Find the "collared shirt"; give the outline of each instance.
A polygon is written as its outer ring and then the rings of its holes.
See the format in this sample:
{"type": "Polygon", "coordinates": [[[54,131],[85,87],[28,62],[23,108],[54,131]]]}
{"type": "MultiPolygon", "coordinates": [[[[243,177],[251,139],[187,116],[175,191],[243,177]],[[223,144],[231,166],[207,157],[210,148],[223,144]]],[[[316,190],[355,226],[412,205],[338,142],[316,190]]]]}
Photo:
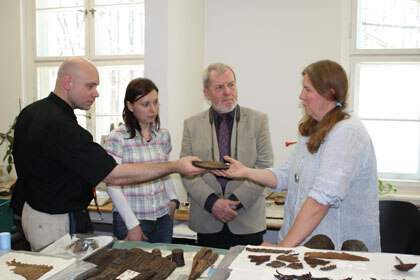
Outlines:
{"type": "MultiPolygon", "coordinates": [[[[229,130],[229,139],[228,143],[232,142],[231,141],[232,130],[233,126],[236,107],[230,112],[225,114],[221,114],[217,112],[211,108],[211,110],[212,110],[215,122],[215,128],[217,135],[217,139],[219,136],[219,132],[220,124],[222,120],[222,115],[226,115],[227,117],[228,126],[229,130]]],[[[231,145],[229,145],[229,154],[227,155],[231,156],[231,150],[230,152],[231,145]]]]}
{"type": "MultiPolygon", "coordinates": [[[[215,128],[218,137],[220,125],[222,119],[221,115],[227,115],[227,120],[230,133],[228,134],[230,135],[229,140],[229,144],[231,142],[231,138],[233,127],[234,119],[236,110],[236,106],[231,112],[224,114],[220,114],[211,108],[209,109],[212,111],[215,122],[215,128]]],[[[218,199],[221,199],[214,193],[209,195],[205,203],[205,208],[208,212],[212,212],[211,210],[213,206],[218,199]]],[[[217,181],[222,185],[223,184],[227,185],[226,184],[230,179],[222,177],[216,176],[217,181]]],[[[233,194],[228,198],[231,200],[238,201],[238,198],[233,194]]],[[[242,203],[235,207],[237,208],[235,209],[239,209],[242,207],[242,203]]],[[[229,145],[229,156],[231,156],[231,150],[230,152],[231,145],[229,145]]],[[[224,191],[224,187],[226,186],[222,186],[222,190],[224,191]]]]}
{"type": "Polygon", "coordinates": [[[93,197],[93,187],[103,180],[116,166],[115,160],[99,145],[93,141],[92,135],[78,124],[73,109],[64,101],[52,92],[48,97],[33,103],[24,108],[18,118],[15,128],[13,153],[18,178],[17,183],[23,189],[27,203],[35,210],[51,214],[59,214],[86,209],[93,197]]]}
{"type": "Polygon", "coordinates": [[[279,235],[278,243],[282,241],[290,230],[305,201],[309,197],[324,205],[330,205],[328,212],[321,222],[302,244],[318,233],[329,236],[335,245],[335,250],[339,250],[345,240],[356,239],[364,242],[370,252],[380,252],[379,213],[377,183],[377,173],[375,153],[370,137],[360,120],[354,116],[349,119],[341,121],[331,130],[315,154],[310,154],[307,149],[308,137],[301,137],[293,153],[287,162],[279,168],[269,169],[277,176],[278,185],[276,191],[287,189],[287,194],[284,211],[284,220],[279,235]]]}
{"type": "MultiPolygon", "coordinates": [[[[156,131],[154,123],[152,126],[151,140],[146,142],[137,130],[135,137],[130,139],[130,134],[124,124],[110,133],[105,142],[105,148],[110,155],[120,164],[158,163],[168,161],[170,153],[172,149],[170,135],[167,129],[162,129],[156,131]]],[[[170,176],[166,176],[146,183],[132,185],[122,186],[121,190],[125,196],[131,209],[138,219],[154,220],[165,215],[169,212],[170,199],[177,199],[170,176]],[[166,187],[171,188],[168,193],[166,187]]]]}

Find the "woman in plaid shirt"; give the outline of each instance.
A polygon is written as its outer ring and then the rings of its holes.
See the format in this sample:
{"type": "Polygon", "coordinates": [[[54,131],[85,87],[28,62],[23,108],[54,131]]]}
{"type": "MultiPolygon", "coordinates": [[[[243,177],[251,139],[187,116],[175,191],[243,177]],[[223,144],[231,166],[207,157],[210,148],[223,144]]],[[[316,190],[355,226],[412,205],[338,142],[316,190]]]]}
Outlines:
{"type": "MultiPolygon", "coordinates": [[[[168,130],[160,128],[159,110],[158,89],[151,80],[144,78],[138,78],[131,81],[127,87],[124,103],[123,118],[125,123],[110,133],[105,143],[105,149],[114,157],[118,164],[134,164],[167,162],[172,148],[170,136],[168,130]]],[[[114,236],[121,240],[140,241],[145,240],[152,242],[171,243],[173,230],[173,214],[179,203],[171,177],[167,176],[156,180],[136,185],[128,185],[120,187],[107,185],[108,192],[114,204],[113,215],[113,230],[114,236]]]]}

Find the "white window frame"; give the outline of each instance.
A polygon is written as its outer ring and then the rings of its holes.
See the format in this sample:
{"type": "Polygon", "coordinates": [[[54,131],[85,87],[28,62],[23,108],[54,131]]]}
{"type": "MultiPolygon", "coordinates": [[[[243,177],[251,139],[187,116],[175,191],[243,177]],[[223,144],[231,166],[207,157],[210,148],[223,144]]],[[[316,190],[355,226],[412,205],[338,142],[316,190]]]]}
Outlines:
{"type": "Polygon", "coordinates": [[[351,55],[366,55],[366,56],[370,55],[374,56],[381,55],[385,56],[388,55],[394,55],[397,53],[401,55],[420,55],[420,49],[363,49],[357,49],[356,45],[357,39],[357,33],[359,21],[358,22],[359,0],[352,0],[352,14],[351,12],[352,22],[351,26],[352,34],[351,51],[351,55]]]}
{"type": "MultiPolygon", "coordinates": [[[[23,106],[25,106],[37,100],[38,100],[37,85],[37,67],[59,67],[64,60],[70,56],[50,57],[37,57],[36,26],[36,5],[35,0],[28,0],[23,7],[23,46],[25,46],[23,56],[24,65],[23,74],[23,79],[25,82],[23,85],[23,106]]],[[[123,65],[144,66],[144,54],[126,55],[107,55],[95,56],[95,21],[90,12],[85,21],[85,40],[86,44],[85,55],[83,57],[87,58],[97,66],[110,66],[114,65],[118,66],[123,65]]],[[[89,111],[85,111],[87,117],[89,114],[90,122],[86,121],[87,128],[92,134],[94,139],[96,139],[96,132],[95,113],[95,102],[89,111]]],[[[85,9],[89,10],[94,8],[94,0],[85,0],[85,9]]],[[[52,91],[54,88],[48,89],[52,91]]]]}
{"type": "MultiPolygon", "coordinates": [[[[359,99],[358,94],[359,86],[359,78],[357,68],[359,63],[376,63],[380,62],[385,63],[393,63],[398,62],[403,63],[420,62],[420,49],[394,49],[390,50],[378,49],[357,49],[357,36],[359,0],[352,0],[351,7],[352,5],[351,16],[351,31],[350,64],[350,72],[351,82],[350,88],[354,94],[354,108],[357,114],[359,99]]],[[[398,189],[402,188],[403,193],[406,190],[411,191],[413,190],[420,191],[420,180],[402,179],[383,179],[388,183],[390,183],[398,187],[398,189]]],[[[381,180],[381,174],[378,174],[380,178],[381,180]]]]}

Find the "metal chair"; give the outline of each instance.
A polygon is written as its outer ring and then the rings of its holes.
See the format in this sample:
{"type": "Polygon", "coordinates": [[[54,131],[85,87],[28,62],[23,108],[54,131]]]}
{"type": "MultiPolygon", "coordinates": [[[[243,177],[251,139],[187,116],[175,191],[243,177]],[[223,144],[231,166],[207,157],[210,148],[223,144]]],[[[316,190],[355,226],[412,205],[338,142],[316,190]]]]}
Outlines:
{"type": "Polygon", "coordinates": [[[420,213],[418,208],[412,203],[403,201],[379,201],[380,223],[381,251],[389,253],[396,253],[420,255],[420,213]]]}

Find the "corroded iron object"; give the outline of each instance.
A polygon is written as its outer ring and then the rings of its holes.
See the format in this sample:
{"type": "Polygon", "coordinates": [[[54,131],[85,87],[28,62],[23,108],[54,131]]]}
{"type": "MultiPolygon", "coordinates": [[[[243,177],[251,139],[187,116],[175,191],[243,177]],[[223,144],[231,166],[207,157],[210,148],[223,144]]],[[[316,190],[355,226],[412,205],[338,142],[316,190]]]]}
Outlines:
{"type": "Polygon", "coordinates": [[[355,251],[368,252],[368,250],[366,246],[362,241],[358,240],[345,240],[347,241],[343,242],[341,249],[341,251],[355,251]]]}
{"type": "Polygon", "coordinates": [[[304,246],[308,248],[315,249],[330,250],[334,250],[334,245],[331,239],[327,236],[322,234],[317,234],[319,235],[315,235],[302,246],[304,246]]]}
{"type": "Polygon", "coordinates": [[[403,263],[401,259],[396,256],[396,258],[399,262],[401,264],[394,265],[394,266],[397,270],[404,271],[408,271],[415,267],[418,264],[416,263],[403,263]]]}
{"type": "Polygon", "coordinates": [[[216,169],[229,169],[229,165],[225,163],[221,162],[211,161],[194,161],[192,164],[197,167],[207,169],[211,169],[209,170],[216,169]]]}
{"type": "Polygon", "coordinates": [[[185,265],[183,251],[182,249],[173,249],[172,252],[172,261],[176,263],[177,265],[177,267],[181,267],[185,265]]]}
{"type": "Polygon", "coordinates": [[[196,279],[209,267],[216,261],[219,255],[216,253],[212,251],[212,249],[203,247],[194,257],[193,260],[192,269],[190,274],[188,280],[192,280],[196,279]]]}

